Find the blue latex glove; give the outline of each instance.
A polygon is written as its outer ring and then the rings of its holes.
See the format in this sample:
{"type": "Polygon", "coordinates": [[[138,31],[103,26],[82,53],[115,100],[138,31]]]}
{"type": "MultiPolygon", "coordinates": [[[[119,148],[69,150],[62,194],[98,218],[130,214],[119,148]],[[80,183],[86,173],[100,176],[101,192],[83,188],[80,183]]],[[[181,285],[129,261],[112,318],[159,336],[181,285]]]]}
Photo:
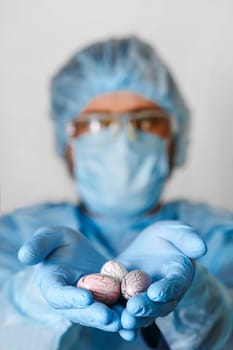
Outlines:
{"type": "MultiPolygon", "coordinates": [[[[132,330],[132,338],[135,332],[133,330],[149,324],[158,317],[166,316],[172,311],[190,286],[192,281],[195,269],[195,265],[192,259],[197,259],[206,253],[206,245],[191,227],[187,226],[180,222],[176,221],[162,221],[147,227],[117,259],[122,264],[129,270],[138,269],[145,271],[151,276],[153,282],[149,287],[146,292],[130,298],[127,303],[126,308],[122,311],[121,318],[122,325],[124,329],[132,330]]],[[[120,333],[124,339],[124,332],[120,333]]],[[[130,333],[126,333],[128,338],[130,333]]]]}
{"type": "Polygon", "coordinates": [[[77,280],[83,275],[91,273],[99,272],[101,267],[107,260],[96,251],[88,240],[80,233],[67,228],[55,227],[40,228],[29,241],[25,242],[19,251],[18,255],[19,259],[23,264],[30,265],[34,265],[39,263],[37,270],[41,292],[48,304],[52,307],[59,310],[65,318],[72,322],[91,327],[93,327],[112,332],[118,331],[120,327],[120,319],[118,314],[104,304],[94,301],[90,292],[84,289],[75,287],[77,280]]]}

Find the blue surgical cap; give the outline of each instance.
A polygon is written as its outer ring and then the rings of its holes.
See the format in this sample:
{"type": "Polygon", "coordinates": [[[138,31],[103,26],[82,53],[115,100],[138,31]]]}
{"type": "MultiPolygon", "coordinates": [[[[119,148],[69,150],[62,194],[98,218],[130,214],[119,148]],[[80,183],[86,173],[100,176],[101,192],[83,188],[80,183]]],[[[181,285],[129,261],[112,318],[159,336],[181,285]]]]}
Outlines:
{"type": "Polygon", "coordinates": [[[189,120],[189,112],[171,74],[161,60],[154,49],[147,43],[141,40],[133,36],[128,38],[118,39],[115,38],[104,41],[97,42],[77,52],[53,78],[51,84],[51,111],[52,117],[55,122],[57,146],[59,154],[64,156],[68,140],[66,129],[67,123],[76,117],[90,101],[100,94],[121,91],[127,91],[136,93],[154,102],[169,113],[175,119],[177,127],[175,138],[175,158],[174,163],[178,166],[183,164],[186,156],[187,140],[189,120]]]}

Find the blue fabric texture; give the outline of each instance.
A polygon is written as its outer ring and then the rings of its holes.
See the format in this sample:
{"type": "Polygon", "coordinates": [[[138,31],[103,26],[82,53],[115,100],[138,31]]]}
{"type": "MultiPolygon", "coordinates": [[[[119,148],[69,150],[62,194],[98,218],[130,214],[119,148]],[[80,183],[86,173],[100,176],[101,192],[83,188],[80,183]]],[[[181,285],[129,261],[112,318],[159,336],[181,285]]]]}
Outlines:
{"type": "Polygon", "coordinates": [[[76,53],[73,56],[60,70],[54,77],[51,84],[51,113],[52,117],[55,122],[57,146],[59,154],[64,156],[68,140],[66,129],[67,123],[77,117],[80,112],[85,106],[89,102],[97,96],[101,94],[120,91],[127,91],[136,93],[156,103],[173,117],[176,122],[177,128],[177,132],[175,136],[176,149],[175,160],[175,165],[179,166],[183,164],[185,160],[188,139],[189,123],[189,112],[176,83],[168,69],[162,62],[159,56],[149,44],[133,36],[132,37],[121,39],[111,39],[95,43],[76,53]]]}
{"type": "Polygon", "coordinates": [[[122,340],[118,334],[106,332],[74,324],[64,317],[60,311],[48,305],[41,294],[36,279],[38,266],[25,268],[17,259],[17,253],[19,248],[25,240],[29,239],[41,226],[64,227],[81,232],[86,238],[94,243],[95,249],[107,259],[116,258],[136,237],[143,230],[154,224],[164,224],[166,220],[176,220],[190,226],[199,233],[206,243],[208,248],[207,254],[199,259],[196,264],[196,272],[191,286],[173,312],[166,316],[158,319],[157,323],[172,349],[182,350],[193,349],[203,350],[208,349],[232,349],[233,344],[232,331],[232,292],[233,282],[232,277],[233,257],[232,253],[233,239],[233,214],[213,208],[203,204],[192,204],[186,201],[177,201],[166,204],[155,214],[148,216],[138,216],[119,220],[115,218],[91,218],[83,212],[81,208],[67,203],[38,205],[20,210],[4,216],[0,220],[0,239],[1,243],[0,258],[0,303],[1,307],[0,320],[0,338],[1,346],[4,350],[21,349],[27,349],[31,347],[36,350],[47,349],[64,349],[68,350],[81,349],[101,349],[108,342],[110,349],[146,349],[140,334],[135,341],[129,342],[122,340]]]}

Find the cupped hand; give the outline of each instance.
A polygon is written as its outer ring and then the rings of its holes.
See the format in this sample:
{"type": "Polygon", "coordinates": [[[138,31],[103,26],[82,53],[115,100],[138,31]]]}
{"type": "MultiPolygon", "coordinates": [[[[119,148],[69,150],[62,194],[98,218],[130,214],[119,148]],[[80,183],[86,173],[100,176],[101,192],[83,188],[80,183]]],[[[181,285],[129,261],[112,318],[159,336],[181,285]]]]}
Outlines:
{"type": "Polygon", "coordinates": [[[25,242],[19,251],[18,256],[20,261],[26,265],[34,265],[38,264],[36,268],[41,292],[47,303],[52,307],[60,311],[64,317],[72,322],[91,327],[93,327],[112,332],[116,332],[121,328],[119,314],[107,306],[93,299],[91,292],[76,286],[77,281],[81,276],[99,271],[106,260],[100,253],[96,251],[90,242],[80,233],[71,229],[63,227],[45,227],[38,230],[31,239],[25,242]]]}
{"type": "Polygon", "coordinates": [[[195,269],[195,265],[194,260],[200,257],[206,253],[206,245],[196,232],[190,227],[178,221],[161,221],[150,226],[141,232],[125,251],[118,256],[117,260],[129,270],[139,269],[144,271],[149,274],[152,279],[152,283],[145,292],[132,297],[128,301],[124,310],[122,311],[121,318],[122,327],[129,330],[143,327],[152,322],[158,317],[162,317],[167,315],[172,312],[177,304],[191,285],[195,269]]]}

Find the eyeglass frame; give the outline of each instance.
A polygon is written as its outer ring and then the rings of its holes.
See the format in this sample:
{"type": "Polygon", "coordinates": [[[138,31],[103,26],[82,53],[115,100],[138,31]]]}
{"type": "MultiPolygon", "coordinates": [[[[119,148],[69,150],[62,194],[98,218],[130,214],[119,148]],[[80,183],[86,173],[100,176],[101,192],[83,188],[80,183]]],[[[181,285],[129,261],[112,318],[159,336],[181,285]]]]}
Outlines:
{"type": "Polygon", "coordinates": [[[163,110],[146,109],[146,110],[133,111],[124,113],[120,113],[98,112],[93,112],[86,114],[81,114],[77,117],[68,123],[66,129],[69,137],[78,137],[73,135],[75,126],[80,123],[84,122],[88,122],[101,121],[111,122],[111,124],[125,124],[129,123],[134,120],[140,120],[148,118],[157,117],[164,118],[168,119],[171,123],[171,128],[173,136],[177,134],[177,126],[176,119],[170,114],[163,110]]]}

